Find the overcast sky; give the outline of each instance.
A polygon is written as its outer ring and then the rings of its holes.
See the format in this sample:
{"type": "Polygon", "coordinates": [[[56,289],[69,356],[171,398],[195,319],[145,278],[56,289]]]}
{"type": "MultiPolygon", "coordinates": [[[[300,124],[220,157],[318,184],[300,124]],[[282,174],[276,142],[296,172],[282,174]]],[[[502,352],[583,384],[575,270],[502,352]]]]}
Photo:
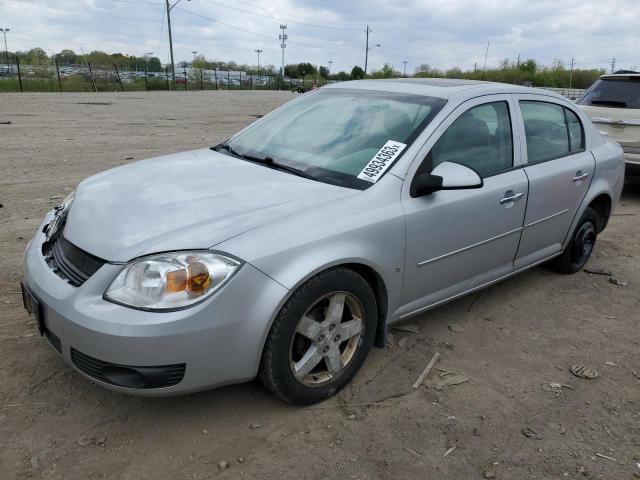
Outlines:
{"type": "MultiPolygon", "coordinates": [[[[333,61],[332,71],[349,70],[356,64],[364,65],[365,25],[371,26],[370,45],[381,44],[370,51],[369,71],[389,62],[400,72],[406,59],[408,73],[423,62],[440,69],[458,66],[464,69],[482,67],[486,46],[490,42],[487,66],[495,66],[504,58],[533,58],[546,65],[558,57],[568,65],[573,57],[578,68],[601,67],[609,69],[612,58],[616,57],[616,68],[640,67],[640,0],[269,0],[183,0],[171,12],[176,61],[191,58],[194,50],[214,60],[234,60],[240,63],[256,63],[255,49],[264,49],[260,63],[280,64],[279,24],[286,23],[289,38],[285,54],[285,63],[308,61],[321,66],[333,61]]],[[[0,0],[0,28],[10,28],[7,38],[10,50],[24,50],[40,46],[50,54],[64,48],[87,52],[94,49],[140,55],[151,51],[166,63],[169,53],[164,0],[0,0]]]]}

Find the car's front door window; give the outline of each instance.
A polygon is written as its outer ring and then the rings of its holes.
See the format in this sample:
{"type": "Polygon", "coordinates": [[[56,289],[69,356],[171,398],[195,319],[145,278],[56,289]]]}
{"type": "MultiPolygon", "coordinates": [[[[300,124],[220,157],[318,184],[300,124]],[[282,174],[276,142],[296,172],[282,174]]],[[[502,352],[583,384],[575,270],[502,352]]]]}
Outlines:
{"type": "Polygon", "coordinates": [[[446,161],[453,162],[465,165],[475,170],[481,175],[486,177],[507,170],[513,166],[513,145],[511,123],[508,104],[504,100],[480,105],[471,108],[458,117],[441,136],[431,150],[427,159],[428,168],[433,169],[439,164],[446,161]]]}

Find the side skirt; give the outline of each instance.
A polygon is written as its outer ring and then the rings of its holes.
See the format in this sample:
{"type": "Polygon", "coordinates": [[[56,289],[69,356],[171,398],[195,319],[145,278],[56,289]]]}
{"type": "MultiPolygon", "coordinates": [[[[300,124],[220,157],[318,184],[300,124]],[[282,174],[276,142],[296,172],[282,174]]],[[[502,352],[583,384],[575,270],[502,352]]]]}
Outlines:
{"type": "Polygon", "coordinates": [[[502,281],[529,269],[533,268],[554,258],[562,254],[563,250],[537,261],[530,265],[517,269],[512,272],[459,293],[447,298],[405,314],[389,321],[386,325],[391,325],[407,318],[414,316],[455,300],[462,297],[502,281]]]}

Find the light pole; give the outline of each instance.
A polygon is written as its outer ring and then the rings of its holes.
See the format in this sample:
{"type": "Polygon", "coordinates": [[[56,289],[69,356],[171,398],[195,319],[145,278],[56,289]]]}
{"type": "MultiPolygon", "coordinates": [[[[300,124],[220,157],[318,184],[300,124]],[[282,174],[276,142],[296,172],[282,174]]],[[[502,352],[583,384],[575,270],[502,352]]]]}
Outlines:
{"type": "Polygon", "coordinates": [[[328,63],[329,67],[328,68],[328,73],[329,75],[331,71],[331,67],[334,62],[331,60],[329,60],[328,63]]]}
{"type": "Polygon", "coordinates": [[[254,52],[257,53],[258,59],[257,65],[257,69],[259,80],[259,82],[261,78],[260,73],[260,55],[263,51],[263,49],[255,49],[254,52]]]}
{"type": "Polygon", "coordinates": [[[0,28],[0,31],[2,31],[4,35],[5,51],[7,67],[7,72],[9,69],[9,58],[7,44],[6,33],[10,31],[10,29],[6,28],[0,28]]]}
{"type": "Polygon", "coordinates": [[[169,0],[165,0],[166,2],[166,8],[168,27],[169,40],[170,46],[171,67],[172,79],[175,90],[175,66],[173,50],[172,37],[171,23],[170,16],[170,11],[183,0],[178,0],[172,5],[170,5],[169,0]]]}
{"type": "Polygon", "coordinates": [[[194,58],[194,63],[196,60],[196,56],[198,52],[196,51],[192,51],[191,53],[193,54],[194,58]]]}
{"type": "Polygon", "coordinates": [[[408,61],[404,60],[402,63],[404,64],[403,77],[406,78],[406,68],[408,61]]]}
{"type": "Polygon", "coordinates": [[[284,78],[285,62],[284,58],[286,45],[286,41],[288,37],[286,33],[287,25],[281,23],[280,28],[282,32],[279,36],[280,41],[281,39],[282,58],[281,77],[280,75],[281,83],[280,87],[284,86],[284,78]]]}

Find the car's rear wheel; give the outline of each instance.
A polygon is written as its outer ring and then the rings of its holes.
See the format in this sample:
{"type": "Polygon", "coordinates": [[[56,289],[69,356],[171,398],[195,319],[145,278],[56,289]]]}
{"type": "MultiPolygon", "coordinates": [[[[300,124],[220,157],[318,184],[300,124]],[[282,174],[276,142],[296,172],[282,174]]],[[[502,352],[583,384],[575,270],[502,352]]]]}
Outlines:
{"type": "Polygon", "coordinates": [[[260,371],[261,380],[266,387],[282,399],[290,403],[303,404],[315,403],[334,395],[353,378],[363,363],[373,343],[377,321],[377,309],[374,295],[364,278],[352,270],[340,267],[322,273],[303,284],[284,305],[273,324],[264,347],[260,371]]]}
{"type": "Polygon", "coordinates": [[[575,273],[581,270],[585,266],[591,255],[595,246],[597,236],[598,216],[594,210],[588,207],[583,214],[571,238],[562,255],[556,258],[555,263],[556,269],[562,273],[575,273]]]}

